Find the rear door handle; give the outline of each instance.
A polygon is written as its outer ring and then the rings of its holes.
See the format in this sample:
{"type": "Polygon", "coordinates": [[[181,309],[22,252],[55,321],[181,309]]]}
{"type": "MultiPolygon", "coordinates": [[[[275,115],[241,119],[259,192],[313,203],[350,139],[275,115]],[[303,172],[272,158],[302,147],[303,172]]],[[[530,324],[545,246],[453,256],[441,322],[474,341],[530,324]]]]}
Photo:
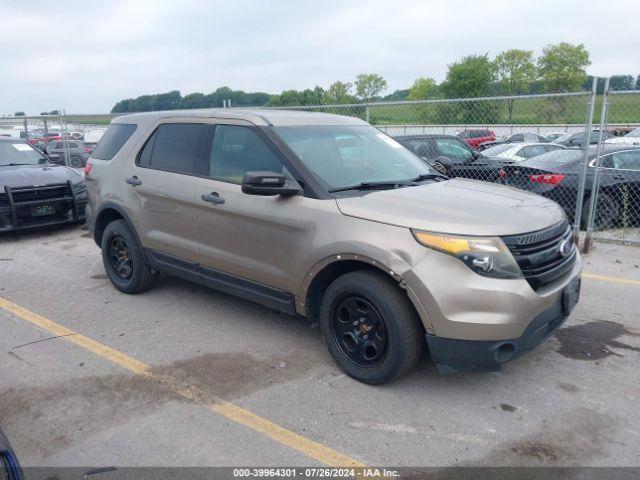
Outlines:
{"type": "Polygon", "coordinates": [[[129,184],[133,186],[138,186],[142,184],[142,181],[135,175],[125,180],[127,184],[129,184]]]}
{"type": "Polygon", "coordinates": [[[226,203],[224,198],[219,196],[218,192],[213,192],[209,194],[203,194],[201,197],[202,200],[209,203],[216,204],[222,204],[226,203]]]}

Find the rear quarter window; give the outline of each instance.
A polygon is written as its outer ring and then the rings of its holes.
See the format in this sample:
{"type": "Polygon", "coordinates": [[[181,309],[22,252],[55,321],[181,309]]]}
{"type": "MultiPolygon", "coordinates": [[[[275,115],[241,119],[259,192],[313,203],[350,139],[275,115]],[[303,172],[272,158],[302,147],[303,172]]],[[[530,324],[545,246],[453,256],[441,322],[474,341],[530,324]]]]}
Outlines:
{"type": "Polygon", "coordinates": [[[103,160],[111,160],[118,152],[135,131],[138,126],[134,124],[112,124],[105,133],[100,141],[92,153],[92,158],[103,160]]]}

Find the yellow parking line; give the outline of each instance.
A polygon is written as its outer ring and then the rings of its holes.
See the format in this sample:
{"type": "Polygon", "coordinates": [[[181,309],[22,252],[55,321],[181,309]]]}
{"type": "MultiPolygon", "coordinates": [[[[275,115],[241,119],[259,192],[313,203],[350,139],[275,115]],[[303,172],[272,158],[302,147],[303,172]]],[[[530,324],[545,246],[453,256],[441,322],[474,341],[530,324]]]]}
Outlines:
{"type": "Polygon", "coordinates": [[[581,275],[585,278],[615,283],[627,284],[631,285],[640,286],[640,280],[636,280],[617,277],[608,276],[589,273],[584,273],[581,275]]]}
{"type": "Polygon", "coordinates": [[[184,398],[205,405],[211,410],[235,422],[254,430],[279,443],[330,466],[341,467],[367,467],[364,463],[336,451],[320,443],[307,438],[272,422],[232,403],[210,395],[195,387],[182,383],[176,379],[159,375],[152,373],[150,366],[109,347],[26,309],[0,296],[0,308],[5,310],[30,323],[36,325],[132,372],[160,382],[184,398]]]}

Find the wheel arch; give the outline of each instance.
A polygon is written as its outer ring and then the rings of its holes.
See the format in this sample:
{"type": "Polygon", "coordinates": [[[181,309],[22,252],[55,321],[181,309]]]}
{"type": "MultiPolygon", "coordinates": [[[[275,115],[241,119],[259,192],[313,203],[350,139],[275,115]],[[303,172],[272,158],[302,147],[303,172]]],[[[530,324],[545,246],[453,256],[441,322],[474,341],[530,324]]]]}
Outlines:
{"type": "Polygon", "coordinates": [[[338,277],[351,272],[365,270],[380,272],[392,279],[402,288],[403,282],[401,275],[383,263],[366,256],[353,254],[337,254],[318,262],[307,274],[301,290],[301,294],[296,299],[296,308],[299,313],[305,315],[312,321],[316,321],[319,314],[322,297],[328,286],[338,277]]]}
{"type": "Polygon", "coordinates": [[[133,234],[144,255],[144,249],[136,230],[133,225],[129,216],[119,205],[111,202],[105,202],[100,207],[96,215],[96,220],[94,226],[94,242],[101,248],[102,236],[107,225],[117,220],[123,220],[127,225],[133,234]]]}

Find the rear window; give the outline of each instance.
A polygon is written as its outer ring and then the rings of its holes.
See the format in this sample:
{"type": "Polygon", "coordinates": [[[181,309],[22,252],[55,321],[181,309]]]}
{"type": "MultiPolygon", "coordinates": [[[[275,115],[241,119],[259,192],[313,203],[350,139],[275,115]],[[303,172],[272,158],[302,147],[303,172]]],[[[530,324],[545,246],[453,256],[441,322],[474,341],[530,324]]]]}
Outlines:
{"type": "Polygon", "coordinates": [[[112,124],[105,133],[100,141],[92,153],[92,158],[104,160],[111,160],[117,153],[131,136],[138,126],[134,124],[112,124]]]}

